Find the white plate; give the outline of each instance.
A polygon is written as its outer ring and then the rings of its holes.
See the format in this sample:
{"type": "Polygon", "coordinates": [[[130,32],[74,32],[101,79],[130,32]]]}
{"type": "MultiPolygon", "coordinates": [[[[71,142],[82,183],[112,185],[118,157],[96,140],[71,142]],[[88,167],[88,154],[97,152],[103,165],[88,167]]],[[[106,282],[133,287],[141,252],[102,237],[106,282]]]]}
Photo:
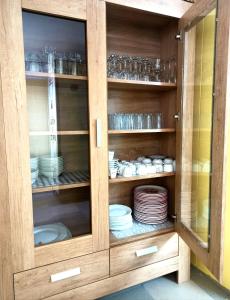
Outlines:
{"type": "Polygon", "coordinates": [[[126,230],[132,227],[133,226],[133,222],[131,222],[125,225],[119,226],[110,226],[110,230],[118,231],[125,230],[126,230]]]}
{"type": "Polygon", "coordinates": [[[110,218],[120,218],[131,214],[132,210],[128,206],[117,204],[111,204],[113,205],[109,205],[109,214],[110,218]]]}
{"type": "Polygon", "coordinates": [[[68,228],[63,224],[61,223],[57,223],[53,224],[50,224],[34,227],[34,236],[35,244],[36,246],[40,245],[47,244],[68,239],[72,237],[72,235],[68,228]]]}
{"type": "Polygon", "coordinates": [[[109,222],[110,226],[122,226],[126,225],[130,223],[132,223],[132,217],[130,217],[130,218],[124,221],[123,220],[121,221],[111,221],[109,222]]]}

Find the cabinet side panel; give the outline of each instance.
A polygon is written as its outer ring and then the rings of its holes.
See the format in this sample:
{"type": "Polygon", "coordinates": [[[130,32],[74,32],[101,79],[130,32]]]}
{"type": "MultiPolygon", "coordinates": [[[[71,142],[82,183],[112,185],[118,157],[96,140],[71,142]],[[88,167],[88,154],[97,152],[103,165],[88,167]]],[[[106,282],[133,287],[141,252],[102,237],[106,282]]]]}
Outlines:
{"type": "Polygon", "coordinates": [[[4,232],[9,228],[6,238],[11,238],[11,255],[12,261],[7,263],[12,263],[13,272],[24,270],[33,267],[34,261],[33,227],[32,222],[32,210],[31,189],[29,159],[29,146],[27,122],[26,93],[25,83],[22,29],[21,1],[15,0],[6,0],[0,2],[0,43],[1,47],[0,58],[0,68],[1,92],[0,103],[2,115],[1,120],[2,123],[1,130],[5,138],[1,139],[1,167],[1,180],[8,180],[0,191],[1,195],[0,198],[4,206],[8,206],[8,211],[3,210],[4,218],[8,220],[4,226],[4,232]]]}

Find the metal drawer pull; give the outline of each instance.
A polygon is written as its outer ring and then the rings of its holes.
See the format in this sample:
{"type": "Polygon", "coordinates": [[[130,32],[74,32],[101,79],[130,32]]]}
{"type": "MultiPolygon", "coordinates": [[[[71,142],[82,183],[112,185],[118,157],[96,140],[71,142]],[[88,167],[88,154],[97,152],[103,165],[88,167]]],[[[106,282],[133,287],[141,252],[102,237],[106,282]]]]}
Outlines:
{"type": "Polygon", "coordinates": [[[158,252],[158,247],[156,246],[152,246],[144,249],[136,250],[136,256],[139,257],[151,254],[158,252]]]}
{"type": "Polygon", "coordinates": [[[98,148],[100,148],[102,144],[102,124],[100,119],[97,119],[96,122],[96,143],[98,148]]]}
{"type": "Polygon", "coordinates": [[[69,270],[54,274],[51,275],[51,282],[55,282],[65,279],[78,275],[80,275],[80,269],[79,267],[77,268],[71,269],[69,270]]]}

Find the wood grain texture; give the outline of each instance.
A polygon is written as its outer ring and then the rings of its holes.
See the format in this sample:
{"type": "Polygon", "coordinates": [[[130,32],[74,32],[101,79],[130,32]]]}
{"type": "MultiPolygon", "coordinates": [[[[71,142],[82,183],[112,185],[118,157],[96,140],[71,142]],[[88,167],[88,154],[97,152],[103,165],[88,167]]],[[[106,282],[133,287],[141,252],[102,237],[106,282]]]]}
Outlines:
{"type": "Polygon", "coordinates": [[[179,0],[173,0],[175,1],[167,0],[153,0],[155,1],[149,0],[144,0],[140,1],[136,0],[106,0],[106,2],[125,6],[150,12],[163,15],[179,18],[181,18],[184,14],[191,6],[192,4],[184,2],[185,1],[179,0]]]}
{"type": "Polygon", "coordinates": [[[26,78],[29,79],[33,79],[50,78],[64,79],[73,80],[81,80],[85,81],[87,80],[87,76],[79,76],[64,74],[49,73],[43,72],[36,72],[26,71],[26,78]]]}
{"type": "Polygon", "coordinates": [[[86,20],[86,0],[80,0],[76,1],[72,0],[65,1],[61,0],[51,0],[53,1],[45,0],[22,0],[22,8],[33,11],[38,12],[56,15],[60,15],[66,17],[84,20],[86,20]]]}
{"type": "Polygon", "coordinates": [[[168,233],[155,237],[138,241],[115,247],[110,250],[110,276],[125,272],[130,270],[139,268],[143,266],[174,257],[178,255],[178,235],[175,233],[168,233]],[[143,256],[139,257],[136,256],[136,250],[140,250],[145,249],[153,246],[157,246],[158,250],[156,253],[143,256]]]}
{"type": "MultiPolygon", "coordinates": [[[[179,235],[207,266],[208,258],[208,254],[207,249],[201,247],[201,244],[186,226],[190,227],[191,213],[191,179],[192,151],[191,147],[192,143],[192,133],[191,131],[193,123],[193,107],[192,107],[194,91],[193,90],[194,76],[195,42],[195,29],[192,29],[186,37],[185,41],[179,41],[178,54],[178,85],[177,106],[177,110],[180,114],[180,119],[177,123],[176,129],[177,131],[176,154],[177,158],[176,187],[176,212],[177,216],[176,229],[179,235]],[[180,71],[184,69],[184,74],[180,71]],[[187,85],[188,82],[192,84],[187,85]]],[[[179,22],[179,29],[183,31],[183,35],[185,28],[194,19],[199,20],[196,16],[202,14],[202,9],[200,12],[200,8],[195,7],[196,3],[182,18],[179,22]],[[190,15],[193,17],[185,17],[190,15]]],[[[178,278],[178,282],[183,282],[188,276],[187,272],[188,268],[189,258],[186,254],[189,250],[181,243],[182,250],[181,257],[181,263],[185,262],[185,273],[183,269],[179,268],[178,278]]],[[[201,6],[204,9],[201,3],[199,3],[199,7],[201,6]]]]}
{"type": "Polygon", "coordinates": [[[190,249],[180,236],[179,238],[179,266],[177,276],[177,281],[179,284],[190,280],[190,249]]]}
{"type": "Polygon", "coordinates": [[[165,133],[147,134],[149,133],[143,134],[127,134],[121,134],[109,135],[109,148],[111,151],[115,151],[115,157],[124,160],[134,160],[141,156],[159,155],[159,154],[175,158],[175,133],[173,132],[171,133],[165,133]]]}
{"type": "Polygon", "coordinates": [[[229,1],[218,0],[218,10],[217,15],[218,17],[216,39],[216,50],[215,73],[215,86],[214,115],[213,120],[214,124],[213,131],[212,174],[212,179],[211,184],[212,188],[211,193],[210,232],[209,266],[214,275],[222,282],[223,276],[224,226],[224,213],[226,198],[226,193],[225,193],[227,182],[226,170],[227,144],[228,119],[227,108],[229,104],[230,74],[230,3],[229,1]]]}
{"type": "Polygon", "coordinates": [[[179,28],[186,28],[186,30],[187,30],[193,26],[195,24],[201,19],[209,13],[212,9],[216,7],[216,0],[199,0],[193,5],[191,7],[181,18],[179,21],[179,28]]]}
{"type": "Polygon", "coordinates": [[[93,252],[93,240],[92,235],[87,235],[77,238],[64,241],[53,244],[46,245],[39,247],[35,248],[35,266],[37,267],[42,266],[60,261],[68,259],[72,257],[75,257],[88,254],[93,252]]]}
{"type": "Polygon", "coordinates": [[[175,173],[173,172],[166,172],[162,173],[156,173],[148,175],[142,176],[123,177],[119,177],[112,179],[109,180],[110,185],[112,183],[114,184],[122,182],[141,180],[164,177],[175,176],[175,173]]]}
{"type": "MultiPolygon", "coordinates": [[[[226,142],[226,109],[229,86],[229,65],[225,63],[229,58],[229,40],[230,18],[230,4],[225,1],[219,1],[217,13],[218,17],[216,38],[215,71],[215,81],[214,86],[215,94],[213,114],[213,135],[212,158],[211,198],[210,231],[210,237],[209,248],[194,234],[186,227],[181,225],[180,206],[178,210],[179,223],[177,225],[179,234],[186,242],[193,251],[216,277],[221,281],[223,273],[223,228],[224,192],[226,182],[224,178],[225,174],[225,170],[226,142]],[[223,68],[219,66],[224,66],[223,68]]],[[[202,0],[194,4],[190,11],[188,11],[179,23],[181,30],[188,30],[214,7],[216,1],[208,0],[202,0]]],[[[177,185],[181,179],[181,167],[179,162],[178,169],[177,185]]],[[[183,188],[181,191],[177,190],[177,200],[183,195],[183,188]]],[[[180,58],[182,58],[182,47],[180,47],[180,58]]],[[[178,143],[178,153],[180,158],[181,154],[178,143]]],[[[180,123],[178,127],[180,133],[182,128],[180,123]]]]}
{"type": "Polygon", "coordinates": [[[1,238],[1,243],[4,248],[0,263],[1,267],[9,264],[3,276],[10,281],[12,275],[8,274],[10,266],[12,272],[18,272],[34,266],[33,235],[32,208],[32,202],[30,182],[29,151],[28,126],[26,99],[26,93],[24,67],[24,60],[22,28],[21,1],[0,1],[0,25],[2,29],[0,33],[0,42],[1,46],[0,59],[0,72],[1,88],[0,92],[1,122],[2,137],[1,144],[1,151],[3,160],[1,164],[1,173],[3,180],[7,180],[5,186],[1,191],[0,198],[6,208],[5,215],[3,219],[7,218],[6,222],[2,228],[5,232],[1,238]],[[4,242],[6,238],[6,233],[8,237],[4,242]],[[9,261],[5,260],[8,257],[9,261]],[[8,247],[10,242],[10,249],[8,247]]]}
{"type": "Polygon", "coordinates": [[[93,283],[86,286],[71,290],[64,293],[47,298],[47,300],[74,300],[78,299],[85,300],[93,300],[114,292],[127,288],[131,286],[139,284],[148,280],[153,279],[178,270],[178,257],[174,257],[169,259],[146,266],[132,271],[126,272],[122,274],[110,277],[110,278],[93,283]]]}
{"type": "Polygon", "coordinates": [[[18,273],[14,275],[15,297],[16,300],[21,300],[30,299],[37,300],[41,299],[69,290],[100,280],[109,276],[109,251],[105,251],[92,254],[88,255],[58,263],[24,272],[18,273]],[[75,268],[80,268],[80,274],[66,279],[55,282],[51,282],[51,275],[73,269],[75,268]]]}
{"type": "Polygon", "coordinates": [[[90,132],[90,154],[91,168],[90,172],[91,176],[91,187],[92,213],[93,251],[97,251],[107,249],[109,248],[109,236],[108,213],[108,161],[107,110],[107,82],[106,47],[106,17],[105,2],[97,0],[87,0],[87,34],[88,56],[88,78],[89,100],[89,106],[90,124],[89,128],[90,132]],[[96,145],[96,120],[101,119],[102,129],[102,144],[99,149],[96,145]]]}
{"type": "Polygon", "coordinates": [[[165,187],[168,191],[168,212],[169,216],[175,214],[174,206],[175,196],[175,183],[174,176],[169,176],[171,177],[154,178],[141,180],[142,181],[129,181],[123,182],[119,184],[110,184],[109,187],[109,200],[110,204],[115,204],[117,203],[129,206],[129,207],[133,208],[133,191],[135,187],[142,185],[157,185],[165,187]]]}
{"type": "Polygon", "coordinates": [[[163,128],[159,129],[145,129],[135,130],[137,129],[129,130],[110,130],[109,129],[108,134],[112,135],[121,134],[135,134],[156,133],[166,133],[175,132],[175,129],[173,128],[163,128]]]}
{"type": "Polygon", "coordinates": [[[130,88],[135,89],[144,89],[148,90],[165,91],[169,90],[174,89],[176,88],[176,84],[172,83],[158,82],[149,81],[145,81],[129,80],[112,78],[108,78],[107,81],[109,85],[109,87],[119,88],[128,89],[130,88]]]}

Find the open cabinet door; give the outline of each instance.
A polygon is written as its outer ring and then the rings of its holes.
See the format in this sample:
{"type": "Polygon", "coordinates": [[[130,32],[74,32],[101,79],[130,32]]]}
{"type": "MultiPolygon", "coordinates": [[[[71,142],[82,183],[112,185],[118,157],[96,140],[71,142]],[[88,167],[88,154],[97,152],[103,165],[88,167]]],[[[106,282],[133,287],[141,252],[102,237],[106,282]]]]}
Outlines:
{"type": "Polygon", "coordinates": [[[221,281],[222,271],[223,245],[223,225],[225,164],[224,164],[226,152],[225,139],[225,115],[227,94],[229,89],[227,80],[229,68],[228,56],[229,50],[229,34],[230,2],[223,0],[198,0],[186,13],[179,22],[179,54],[178,81],[179,85],[178,94],[177,150],[177,174],[176,179],[177,219],[176,226],[179,234],[197,257],[202,261],[218,280],[221,281]]]}

